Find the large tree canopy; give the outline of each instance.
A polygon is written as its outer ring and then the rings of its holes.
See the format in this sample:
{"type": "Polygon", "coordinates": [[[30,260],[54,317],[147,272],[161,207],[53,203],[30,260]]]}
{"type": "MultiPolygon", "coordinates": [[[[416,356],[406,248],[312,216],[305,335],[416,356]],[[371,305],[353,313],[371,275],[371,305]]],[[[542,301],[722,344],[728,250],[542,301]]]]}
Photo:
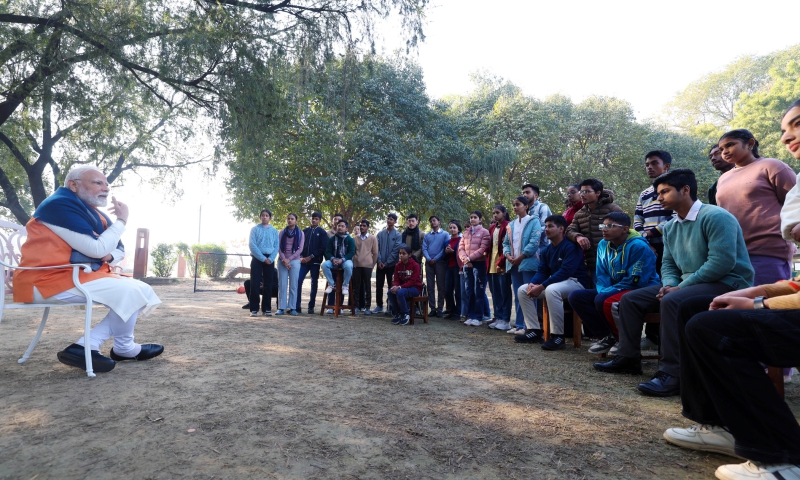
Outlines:
{"type": "Polygon", "coordinates": [[[431,107],[419,67],[400,56],[387,59],[369,55],[362,58],[349,54],[342,58],[328,61],[311,71],[297,64],[287,67],[299,81],[283,81],[282,110],[294,112],[281,118],[281,129],[274,128],[270,135],[259,135],[250,122],[241,122],[238,116],[230,119],[223,133],[228,140],[226,151],[233,152],[227,161],[231,176],[229,183],[240,218],[253,218],[264,205],[271,205],[279,219],[290,212],[306,214],[318,209],[326,214],[341,212],[347,220],[380,217],[391,211],[463,215],[462,159],[467,152],[444,117],[431,107]]]}
{"type": "Polygon", "coordinates": [[[636,122],[631,105],[617,98],[591,97],[577,104],[563,96],[554,96],[541,100],[525,95],[511,83],[484,73],[474,75],[475,88],[470,94],[444,98],[450,107],[447,111],[462,141],[472,149],[475,157],[486,157],[482,171],[475,171],[469,180],[472,206],[485,208],[492,203],[509,204],[520,192],[522,184],[530,182],[540,186],[543,200],[548,203],[553,211],[562,211],[567,186],[590,177],[597,177],[616,193],[616,202],[632,213],[639,194],[650,183],[644,172],[644,156],[647,151],[658,149],[670,151],[674,158],[674,165],[696,169],[704,185],[713,182],[703,150],[706,144],[688,135],[677,133],[657,124],[636,122]]]}
{"type": "MultiPolygon", "coordinates": [[[[253,64],[267,65],[283,59],[313,63],[332,56],[337,51],[359,44],[371,45],[376,21],[393,13],[401,16],[410,47],[422,38],[421,19],[427,0],[376,0],[278,1],[200,0],[189,2],[138,0],[119,2],[114,0],[60,1],[23,0],[0,3],[0,66],[4,67],[0,76],[0,139],[5,144],[0,160],[0,206],[6,207],[22,222],[61,180],[65,171],[74,163],[94,163],[114,179],[127,170],[149,166],[173,173],[192,161],[183,155],[182,143],[204,126],[193,122],[200,107],[214,119],[230,105],[242,104],[235,98],[263,88],[261,76],[252,75],[253,64]]],[[[268,110],[257,112],[268,119],[274,112],[268,110]]],[[[271,106],[268,98],[259,104],[271,106]]]]}

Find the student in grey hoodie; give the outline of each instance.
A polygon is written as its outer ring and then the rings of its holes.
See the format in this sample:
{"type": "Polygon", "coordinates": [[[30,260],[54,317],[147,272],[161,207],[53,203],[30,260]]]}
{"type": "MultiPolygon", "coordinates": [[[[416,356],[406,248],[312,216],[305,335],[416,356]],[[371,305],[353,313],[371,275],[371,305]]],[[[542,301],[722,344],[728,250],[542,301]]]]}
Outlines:
{"type": "Polygon", "coordinates": [[[401,243],[401,234],[395,227],[397,220],[397,216],[394,212],[387,215],[387,227],[377,234],[378,248],[379,252],[378,257],[376,277],[376,307],[372,313],[382,313],[384,310],[383,306],[384,302],[383,292],[384,284],[387,283],[391,288],[395,265],[397,264],[399,248],[401,243]]]}

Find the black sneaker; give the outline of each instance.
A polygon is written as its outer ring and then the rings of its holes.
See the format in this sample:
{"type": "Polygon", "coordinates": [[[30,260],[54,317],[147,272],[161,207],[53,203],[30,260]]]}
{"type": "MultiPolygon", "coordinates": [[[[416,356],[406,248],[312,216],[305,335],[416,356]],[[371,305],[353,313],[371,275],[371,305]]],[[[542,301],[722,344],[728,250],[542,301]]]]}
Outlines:
{"type": "Polygon", "coordinates": [[[403,316],[398,314],[393,317],[392,322],[393,324],[398,325],[403,318],[403,316]]]}
{"type": "Polygon", "coordinates": [[[544,350],[552,351],[557,350],[561,350],[565,349],[566,344],[563,335],[551,334],[549,339],[540,346],[544,350]]]}
{"type": "Polygon", "coordinates": [[[520,343],[533,343],[540,344],[544,341],[541,335],[541,331],[533,329],[526,329],[525,334],[521,335],[515,335],[514,338],[515,342],[520,343]]]}
{"type": "Polygon", "coordinates": [[[398,325],[408,325],[410,322],[410,316],[409,314],[405,314],[405,315],[401,317],[400,322],[399,320],[398,325]]]}
{"type": "Polygon", "coordinates": [[[315,313],[315,309],[312,307],[307,309],[307,313],[310,315],[315,313]]]}
{"type": "Polygon", "coordinates": [[[589,347],[588,352],[592,354],[604,354],[608,352],[616,343],[616,339],[613,335],[609,335],[600,340],[596,343],[589,347]]]}

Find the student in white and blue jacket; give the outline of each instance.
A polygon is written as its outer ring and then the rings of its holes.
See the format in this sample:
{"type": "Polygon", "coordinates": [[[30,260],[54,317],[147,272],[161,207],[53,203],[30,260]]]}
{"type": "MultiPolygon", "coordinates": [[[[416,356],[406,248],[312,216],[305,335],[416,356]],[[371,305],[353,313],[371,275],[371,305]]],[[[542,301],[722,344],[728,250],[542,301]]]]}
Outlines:
{"type": "MultiPolygon", "coordinates": [[[[507,271],[511,276],[513,290],[515,294],[515,325],[517,330],[522,329],[524,334],[525,326],[524,317],[519,300],[519,290],[522,285],[530,282],[537,272],[539,263],[539,255],[538,250],[540,243],[540,239],[543,235],[543,228],[537,216],[527,215],[527,200],[523,195],[515,199],[513,203],[513,210],[517,217],[507,225],[508,232],[503,243],[503,253],[507,262],[507,271]]],[[[504,330],[510,329],[511,325],[497,325],[493,328],[504,330]]]]}

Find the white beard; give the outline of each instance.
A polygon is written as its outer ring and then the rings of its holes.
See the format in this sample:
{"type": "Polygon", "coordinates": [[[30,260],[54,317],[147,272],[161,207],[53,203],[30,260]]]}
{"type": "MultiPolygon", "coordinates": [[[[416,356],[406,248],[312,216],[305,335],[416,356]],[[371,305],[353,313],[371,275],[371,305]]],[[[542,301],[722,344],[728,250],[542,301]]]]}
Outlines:
{"type": "Polygon", "coordinates": [[[77,195],[80,199],[92,206],[97,207],[105,207],[107,204],[107,197],[103,197],[99,196],[92,197],[87,195],[82,192],[78,192],[77,195]]]}

